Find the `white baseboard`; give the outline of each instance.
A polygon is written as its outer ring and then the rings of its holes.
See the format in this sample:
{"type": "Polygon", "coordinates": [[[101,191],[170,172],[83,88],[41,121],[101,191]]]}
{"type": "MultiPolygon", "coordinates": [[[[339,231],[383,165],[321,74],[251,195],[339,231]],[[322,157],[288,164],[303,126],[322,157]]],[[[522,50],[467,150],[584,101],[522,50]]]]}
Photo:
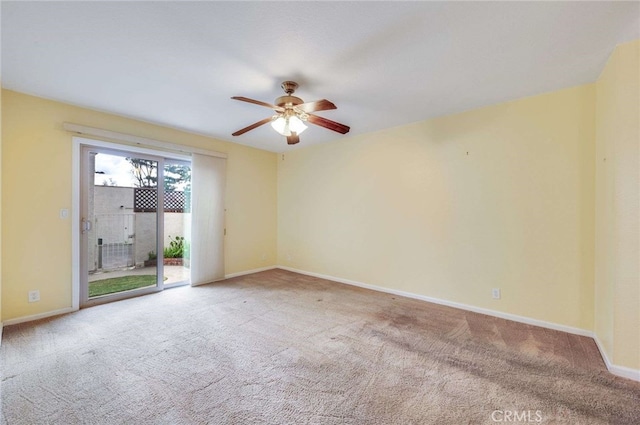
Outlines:
{"type": "Polygon", "coordinates": [[[33,315],[25,316],[7,320],[3,322],[3,326],[7,326],[41,319],[77,311],[78,310],[71,307],[67,308],[61,309],[33,315]]]}
{"type": "Polygon", "coordinates": [[[228,279],[240,276],[256,273],[260,272],[275,269],[279,267],[277,266],[266,266],[268,267],[264,267],[245,271],[237,272],[225,275],[225,279],[228,279]]]}
{"type": "Polygon", "coordinates": [[[588,337],[593,337],[593,332],[586,330],[531,318],[474,306],[466,304],[435,298],[408,292],[377,286],[355,281],[292,268],[288,267],[280,266],[278,268],[302,274],[356,286],[377,291],[438,304],[473,312],[527,324],[565,332],[588,337]]]}
{"type": "Polygon", "coordinates": [[[640,370],[633,369],[612,364],[609,360],[601,344],[595,334],[591,331],[583,329],[512,314],[441,299],[373,285],[347,279],[297,269],[285,266],[277,266],[281,269],[301,274],[333,281],[391,294],[424,301],[500,318],[522,323],[593,338],[602,356],[607,368],[612,374],[637,381],[640,381],[640,370]]]}
{"type": "MultiPolygon", "coordinates": [[[[271,270],[277,268],[301,274],[377,291],[447,306],[473,312],[501,318],[527,324],[574,334],[593,338],[607,368],[612,374],[629,379],[640,382],[640,370],[612,364],[602,344],[596,335],[591,331],[517,315],[469,305],[388,288],[368,284],[352,280],[306,271],[285,266],[269,266],[225,275],[225,279],[271,270]]],[[[2,327],[36,320],[77,311],[76,308],[69,307],[48,312],[6,320],[0,324],[0,344],[2,343],[2,327]]]]}
{"type": "Polygon", "coordinates": [[[630,368],[616,365],[611,363],[602,343],[596,335],[594,335],[593,338],[600,352],[604,362],[607,368],[612,374],[629,379],[640,382],[640,370],[630,368]]]}
{"type": "MultiPolygon", "coordinates": [[[[72,312],[79,309],[70,307],[66,308],[52,311],[33,315],[25,316],[7,320],[1,324],[6,326],[32,321],[37,320],[49,317],[72,312]]],[[[227,279],[239,276],[246,275],[277,268],[277,266],[269,266],[261,268],[238,272],[226,275],[224,278],[227,279]]],[[[1,327],[0,325],[0,337],[1,335],[1,327]]]]}

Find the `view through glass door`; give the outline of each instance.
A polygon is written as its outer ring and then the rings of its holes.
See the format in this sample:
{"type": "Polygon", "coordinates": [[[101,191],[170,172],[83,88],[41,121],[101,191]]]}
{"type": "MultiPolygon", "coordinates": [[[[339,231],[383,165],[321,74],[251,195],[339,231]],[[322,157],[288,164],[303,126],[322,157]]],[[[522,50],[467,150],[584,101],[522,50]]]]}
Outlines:
{"type": "Polygon", "coordinates": [[[191,162],[165,158],[163,169],[163,182],[164,194],[163,198],[164,210],[162,217],[164,241],[162,252],[163,258],[164,278],[163,282],[165,288],[190,283],[190,252],[191,218],[191,162]]]}
{"type": "Polygon", "coordinates": [[[166,286],[189,283],[189,240],[190,216],[189,211],[190,163],[183,161],[171,160],[159,157],[86,146],[82,148],[83,180],[81,187],[81,246],[82,260],[80,301],[83,307],[163,290],[166,286]]]}

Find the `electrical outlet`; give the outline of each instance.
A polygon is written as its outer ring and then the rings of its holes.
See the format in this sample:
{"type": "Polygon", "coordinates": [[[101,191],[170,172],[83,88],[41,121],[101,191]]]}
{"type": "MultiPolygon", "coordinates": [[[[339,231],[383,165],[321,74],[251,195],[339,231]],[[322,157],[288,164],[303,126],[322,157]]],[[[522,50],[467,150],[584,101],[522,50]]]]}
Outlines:
{"type": "Polygon", "coordinates": [[[265,261],[267,258],[267,254],[265,253],[263,253],[261,257],[262,261],[265,261]]]}
{"type": "Polygon", "coordinates": [[[59,212],[59,218],[62,219],[67,219],[69,215],[69,210],[67,209],[60,209],[59,212]]]}
{"type": "Polygon", "coordinates": [[[286,261],[290,261],[292,260],[292,256],[291,253],[287,253],[286,259],[288,260],[286,261]]]}
{"type": "Polygon", "coordinates": [[[28,302],[30,303],[40,301],[40,295],[39,290],[33,290],[28,292],[28,302]]]}
{"type": "Polygon", "coordinates": [[[501,292],[499,288],[493,288],[492,291],[492,298],[495,299],[500,299],[501,297],[501,292]]]}

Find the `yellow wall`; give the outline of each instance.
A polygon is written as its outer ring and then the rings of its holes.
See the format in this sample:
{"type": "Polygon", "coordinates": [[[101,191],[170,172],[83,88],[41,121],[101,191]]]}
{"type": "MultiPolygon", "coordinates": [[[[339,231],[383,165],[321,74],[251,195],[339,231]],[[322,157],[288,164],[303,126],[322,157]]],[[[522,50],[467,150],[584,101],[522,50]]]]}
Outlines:
{"type": "Polygon", "coordinates": [[[228,153],[226,274],[277,264],[584,329],[594,329],[612,364],[640,370],[640,150],[640,40],[617,47],[597,83],[537,96],[293,151],[283,156],[141,122],[4,90],[0,99],[0,317],[5,320],[66,308],[71,306],[71,221],[58,219],[59,208],[71,208],[71,135],[61,129],[64,121],[228,153]],[[39,288],[43,301],[28,304],[27,291],[39,288]],[[502,289],[502,300],[491,300],[491,287],[502,289]]]}
{"type": "MultiPolygon", "coordinates": [[[[1,262],[2,254],[2,119],[0,119],[0,339],[2,332],[2,260],[1,262]]],[[[0,88],[0,117],[2,116],[2,91],[0,88]]],[[[0,86],[1,88],[1,79],[0,81],[0,86]]],[[[1,338],[0,341],[1,344],[1,338]]]]}
{"type": "Polygon", "coordinates": [[[225,270],[227,274],[268,266],[276,264],[277,160],[276,154],[120,117],[5,90],[2,97],[2,247],[2,319],[7,320],[71,307],[71,220],[58,219],[60,208],[71,208],[72,186],[72,135],[62,129],[62,122],[71,122],[94,127],[227,153],[226,223],[225,270]],[[33,289],[40,289],[41,302],[27,304],[27,292],[33,289]]]}
{"type": "Polygon", "coordinates": [[[296,150],[278,159],[278,264],[318,273],[589,330],[593,327],[594,189],[595,87],[591,84],[458,114],[296,150]],[[491,299],[491,288],[501,288],[502,300],[491,299]]]}
{"type": "Polygon", "coordinates": [[[609,358],[614,364],[635,369],[640,369],[640,200],[640,169],[639,164],[640,148],[640,40],[619,46],[611,56],[596,85],[596,216],[595,331],[609,358]]]}

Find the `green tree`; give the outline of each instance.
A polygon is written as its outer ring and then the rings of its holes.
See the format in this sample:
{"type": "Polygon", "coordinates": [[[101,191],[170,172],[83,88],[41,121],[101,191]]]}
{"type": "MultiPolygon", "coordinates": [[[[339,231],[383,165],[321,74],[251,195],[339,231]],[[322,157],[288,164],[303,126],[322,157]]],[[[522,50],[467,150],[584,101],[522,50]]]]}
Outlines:
{"type": "Polygon", "coordinates": [[[177,164],[165,164],[164,183],[164,187],[165,191],[171,191],[182,190],[185,192],[190,192],[191,182],[191,169],[189,165],[177,164]]]}
{"type": "MultiPolygon", "coordinates": [[[[189,165],[179,164],[166,164],[164,170],[164,189],[166,192],[179,191],[190,192],[191,182],[191,169],[189,165]]],[[[134,158],[126,158],[132,167],[132,172],[135,187],[157,187],[157,161],[134,158]]]]}
{"type": "Polygon", "coordinates": [[[125,158],[132,165],[132,173],[134,180],[134,187],[157,187],[157,161],[135,158],[125,158]]]}

